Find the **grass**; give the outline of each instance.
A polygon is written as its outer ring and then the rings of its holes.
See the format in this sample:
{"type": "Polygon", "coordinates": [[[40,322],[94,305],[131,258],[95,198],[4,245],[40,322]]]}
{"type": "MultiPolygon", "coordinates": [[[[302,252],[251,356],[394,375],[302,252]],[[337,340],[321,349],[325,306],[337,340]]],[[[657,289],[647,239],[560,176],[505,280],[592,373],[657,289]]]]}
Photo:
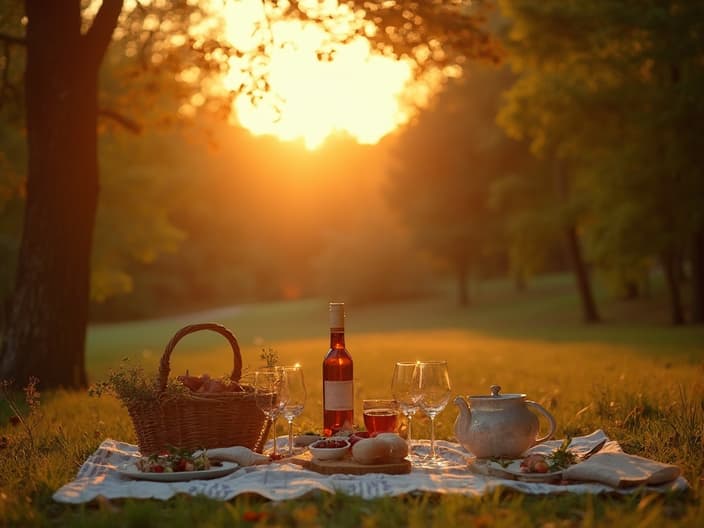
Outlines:
{"type": "MultiPolygon", "coordinates": [[[[393,304],[348,307],[347,342],[355,360],[356,399],[387,395],[392,366],[395,360],[447,358],[456,394],[487,394],[489,385],[499,383],[506,392],[524,392],[550,409],[558,421],[558,435],[581,434],[601,428],[620,441],[626,451],[680,465],[693,487],[689,494],[669,497],[636,494],[625,498],[572,496],[534,497],[501,491],[480,499],[423,495],[368,501],[341,495],[317,495],[287,503],[270,503],[249,495],[224,504],[185,496],[164,503],[155,501],[101,501],[77,508],[53,503],[52,491],[73,478],[79,465],[105,437],[135,440],[128,415],[113,398],[94,399],[82,393],[56,392],[42,395],[40,410],[30,418],[35,444],[30,447],[23,428],[8,424],[8,408],[0,409],[0,434],[9,437],[9,447],[0,450],[0,523],[21,526],[63,525],[78,526],[209,526],[252,525],[251,518],[263,525],[319,526],[583,526],[617,524],[621,526],[704,525],[700,480],[704,472],[704,327],[670,328],[658,298],[631,303],[599,298],[606,323],[594,327],[581,324],[571,282],[566,277],[548,277],[535,284],[528,293],[514,293],[507,282],[491,282],[474,291],[475,306],[459,310],[448,295],[393,304]]],[[[320,362],[327,347],[327,305],[322,299],[241,306],[178,318],[95,326],[89,332],[88,366],[91,379],[99,379],[124,356],[144,362],[147,369],[155,368],[165,343],[181,325],[206,319],[218,320],[237,332],[246,369],[258,367],[262,348],[275,347],[283,363],[302,362],[309,390],[307,409],[297,424],[300,429],[319,429],[321,412],[320,362]]],[[[232,356],[221,337],[203,333],[185,338],[172,355],[172,372],[223,374],[232,368],[232,356]]],[[[451,438],[456,409],[450,405],[438,419],[440,437],[451,438]]],[[[414,432],[427,436],[427,422],[420,420],[414,432]]]]}

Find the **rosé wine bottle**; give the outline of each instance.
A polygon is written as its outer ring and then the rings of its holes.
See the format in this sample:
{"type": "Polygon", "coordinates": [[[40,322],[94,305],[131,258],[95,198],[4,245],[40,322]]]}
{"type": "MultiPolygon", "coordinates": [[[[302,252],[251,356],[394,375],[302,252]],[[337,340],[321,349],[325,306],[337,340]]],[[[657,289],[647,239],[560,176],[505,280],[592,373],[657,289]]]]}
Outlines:
{"type": "Polygon", "coordinates": [[[323,361],[323,431],[325,436],[330,436],[341,430],[353,430],[353,401],[354,397],[353,384],[353,360],[345,346],[344,329],[344,303],[329,303],[330,336],[330,347],[323,361]]]}

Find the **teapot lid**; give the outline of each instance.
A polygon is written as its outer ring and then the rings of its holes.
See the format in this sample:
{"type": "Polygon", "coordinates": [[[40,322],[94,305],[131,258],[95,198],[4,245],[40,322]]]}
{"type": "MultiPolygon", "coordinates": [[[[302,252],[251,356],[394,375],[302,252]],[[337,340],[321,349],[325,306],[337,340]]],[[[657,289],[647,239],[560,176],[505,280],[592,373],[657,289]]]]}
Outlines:
{"type": "Polygon", "coordinates": [[[501,401],[522,399],[526,398],[526,394],[499,394],[502,388],[498,385],[493,385],[490,387],[491,395],[470,396],[470,400],[481,401],[495,401],[499,400],[501,401]]]}

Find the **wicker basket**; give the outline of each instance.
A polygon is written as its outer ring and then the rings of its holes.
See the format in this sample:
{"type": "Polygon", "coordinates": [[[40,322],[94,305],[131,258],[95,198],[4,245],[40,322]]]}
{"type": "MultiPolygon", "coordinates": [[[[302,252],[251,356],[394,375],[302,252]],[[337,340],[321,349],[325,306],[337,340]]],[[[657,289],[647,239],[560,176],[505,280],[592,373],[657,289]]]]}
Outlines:
{"type": "Polygon", "coordinates": [[[170,357],[175,346],[184,336],[200,330],[209,330],[219,333],[227,339],[233,351],[234,363],[231,379],[235,383],[241,379],[242,361],[239,346],[235,336],[224,326],[213,323],[201,323],[187,326],[178,331],[167,345],[161,359],[159,371],[159,398],[151,401],[132,401],[126,405],[133,422],[142,454],[146,455],[161,451],[170,446],[174,446],[194,449],[236,446],[244,446],[260,452],[271,425],[257,406],[253,389],[245,386],[243,392],[203,393],[181,394],[175,395],[165,393],[170,369],[170,357]]]}

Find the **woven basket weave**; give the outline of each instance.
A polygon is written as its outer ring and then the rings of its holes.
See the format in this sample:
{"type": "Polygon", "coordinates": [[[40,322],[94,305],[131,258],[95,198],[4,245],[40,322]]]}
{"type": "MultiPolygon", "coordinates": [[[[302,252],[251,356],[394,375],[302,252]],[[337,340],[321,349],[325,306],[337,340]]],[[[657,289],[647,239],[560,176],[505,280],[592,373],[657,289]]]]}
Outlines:
{"type": "Polygon", "coordinates": [[[211,330],[224,336],[231,345],[234,361],[233,371],[230,377],[233,382],[239,382],[242,370],[242,362],[239,345],[234,335],[224,326],[214,323],[201,323],[187,326],[178,331],[167,345],[161,359],[159,371],[159,398],[151,401],[132,401],[127,403],[127,409],[135,428],[141,453],[147,455],[162,451],[170,446],[193,449],[238,446],[244,446],[260,452],[268,433],[269,423],[256,404],[253,387],[243,386],[243,392],[167,394],[166,390],[170,367],[171,353],[178,342],[187,335],[200,330],[211,330]]]}

